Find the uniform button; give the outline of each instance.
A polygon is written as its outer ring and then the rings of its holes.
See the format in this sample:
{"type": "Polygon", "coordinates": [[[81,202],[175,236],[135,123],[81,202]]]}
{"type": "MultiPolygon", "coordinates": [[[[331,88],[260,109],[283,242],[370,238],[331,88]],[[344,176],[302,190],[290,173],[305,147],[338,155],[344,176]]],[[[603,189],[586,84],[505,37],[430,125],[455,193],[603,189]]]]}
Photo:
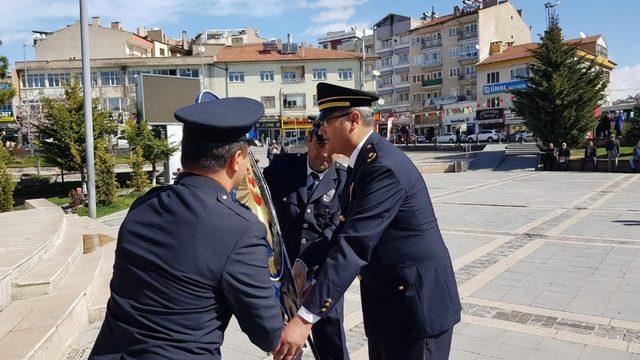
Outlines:
{"type": "Polygon", "coordinates": [[[227,197],[226,195],[222,195],[221,197],[224,201],[225,199],[226,201],[227,197]]]}
{"type": "Polygon", "coordinates": [[[324,308],[321,308],[321,312],[326,312],[327,308],[326,307],[322,307],[324,308]]]}
{"type": "Polygon", "coordinates": [[[308,223],[304,223],[303,226],[303,228],[307,229],[309,226],[309,224],[308,223]]]}
{"type": "Polygon", "coordinates": [[[306,211],[307,214],[310,214],[311,213],[311,209],[309,208],[307,208],[306,211]]]}
{"type": "Polygon", "coordinates": [[[285,196],[282,200],[282,201],[286,201],[286,197],[285,196]]]}
{"type": "Polygon", "coordinates": [[[303,238],[301,241],[302,246],[303,245],[306,244],[307,240],[303,238]]]}
{"type": "Polygon", "coordinates": [[[332,301],[332,299],[331,298],[327,298],[326,302],[327,301],[329,303],[333,302],[332,301]]]}
{"type": "Polygon", "coordinates": [[[404,291],[405,287],[401,285],[401,286],[398,287],[399,292],[400,291],[404,291]]]}

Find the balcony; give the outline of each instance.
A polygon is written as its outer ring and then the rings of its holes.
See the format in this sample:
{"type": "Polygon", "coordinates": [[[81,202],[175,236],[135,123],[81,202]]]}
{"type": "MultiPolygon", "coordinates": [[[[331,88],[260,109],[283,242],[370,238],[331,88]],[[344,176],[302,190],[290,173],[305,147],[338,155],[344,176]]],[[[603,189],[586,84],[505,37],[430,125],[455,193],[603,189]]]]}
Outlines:
{"type": "Polygon", "coordinates": [[[459,101],[476,101],[477,99],[477,94],[471,94],[469,95],[464,95],[460,97],[459,101]]]}
{"type": "Polygon", "coordinates": [[[440,60],[436,60],[438,61],[425,61],[422,66],[423,68],[423,70],[427,70],[440,67],[442,66],[442,61],[440,60]]]}
{"type": "Polygon", "coordinates": [[[462,82],[472,82],[477,80],[477,73],[471,73],[467,74],[460,74],[459,76],[459,80],[462,82]]]}
{"type": "Polygon", "coordinates": [[[306,106],[304,104],[300,105],[294,104],[286,104],[282,106],[283,111],[299,111],[306,110],[306,106]]]}
{"type": "Polygon", "coordinates": [[[474,63],[478,61],[478,52],[473,52],[469,53],[463,53],[459,54],[459,62],[462,63],[467,63],[472,62],[474,63]]]}
{"type": "Polygon", "coordinates": [[[451,104],[455,103],[462,100],[465,97],[459,96],[444,96],[446,97],[441,97],[429,99],[424,100],[424,106],[435,106],[451,104]]]}
{"type": "Polygon", "coordinates": [[[442,45],[442,39],[435,39],[437,40],[424,41],[422,44],[422,49],[427,49],[435,47],[441,47],[442,45]]]}
{"type": "Polygon", "coordinates": [[[305,79],[303,78],[283,78],[281,82],[283,84],[303,84],[305,83],[305,79]]]}
{"type": "Polygon", "coordinates": [[[422,85],[423,89],[425,87],[437,86],[442,85],[443,80],[441,79],[443,78],[437,78],[439,79],[424,80],[422,81],[422,85]]]}
{"type": "Polygon", "coordinates": [[[464,31],[459,33],[458,38],[459,41],[468,39],[477,38],[478,36],[478,32],[476,31],[468,32],[464,32],[464,31]]]}

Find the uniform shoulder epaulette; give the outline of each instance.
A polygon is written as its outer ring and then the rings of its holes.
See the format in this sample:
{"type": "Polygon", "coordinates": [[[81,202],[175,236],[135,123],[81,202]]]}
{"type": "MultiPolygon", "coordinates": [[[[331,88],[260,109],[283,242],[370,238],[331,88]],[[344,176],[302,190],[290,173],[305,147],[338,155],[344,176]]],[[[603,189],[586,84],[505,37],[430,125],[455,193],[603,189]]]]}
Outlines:
{"type": "Polygon", "coordinates": [[[378,160],[378,155],[376,147],[374,144],[367,144],[365,148],[365,158],[367,163],[371,163],[377,160],[378,160]]]}
{"type": "Polygon", "coordinates": [[[336,170],[338,170],[347,171],[347,167],[343,164],[339,162],[335,162],[335,166],[336,170]]]}

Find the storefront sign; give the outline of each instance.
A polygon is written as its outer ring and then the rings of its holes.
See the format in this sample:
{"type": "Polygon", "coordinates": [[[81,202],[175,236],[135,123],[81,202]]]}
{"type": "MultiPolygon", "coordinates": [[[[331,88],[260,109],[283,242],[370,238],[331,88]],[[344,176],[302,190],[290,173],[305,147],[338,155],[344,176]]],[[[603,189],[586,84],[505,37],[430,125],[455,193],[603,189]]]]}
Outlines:
{"type": "Polygon", "coordinates": [[[476,113],[476,120],[480,121],[489,120],[500,120],[504,119],[504,109],[502,108],[492,108],[494,109],[489,109],[477,110],[476,113]]]}
{"type": "Polygon", "coordinates": [[[265,130],[272,129],[276,129],[280,128],[280,120],[276,118],[269,118],[263,117],[256,125],[256,129],[265,130]]]}
{"type": "Polygon", "coordinates": [[[306,117],[283,116],[281,120],[282,128],[285,129],[298,129],[300,130],[309,129],[313,126],[306,117]]]}
{"type": "Polygon", "coordinates": [[[501,83],[491,84],[483,86],[483,94],[486,95],[502,93],[506,92],[510,90],[519,89],[523,89],[527,88],[528,84],[527,80],[518,80],[516,81],[507,82],[501,83]]]}

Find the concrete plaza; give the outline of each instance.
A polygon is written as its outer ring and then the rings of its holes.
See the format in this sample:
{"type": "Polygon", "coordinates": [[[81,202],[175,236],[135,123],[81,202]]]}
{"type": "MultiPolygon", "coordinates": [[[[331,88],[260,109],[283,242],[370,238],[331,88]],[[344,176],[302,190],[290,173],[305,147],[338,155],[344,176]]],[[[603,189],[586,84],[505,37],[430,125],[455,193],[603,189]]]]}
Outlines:
{"type": "MultiPolygon", "coordinates": [[[[424,175],[432,198],[442,232],[453,260],[463,307],[463,321],[455,327],[451,359],[640,359],[640,214],[640,175],[575,172],[520,171],[480,171],[424,175]]],[[[351,359],[367,359],[367,343],[363,328],[357,279],[345,296],[345,321],[351,359]]],[[[252,344],[233,322],[226,334],[222,351],[223,359],[261,359],[269,357],[252,344]]],[[[72,359],[86,358],[99,324],[88,329],[67,358],[72,359]]],[[[111,218],[107,224],[118,227],[118,221],[111,218]]]]}

